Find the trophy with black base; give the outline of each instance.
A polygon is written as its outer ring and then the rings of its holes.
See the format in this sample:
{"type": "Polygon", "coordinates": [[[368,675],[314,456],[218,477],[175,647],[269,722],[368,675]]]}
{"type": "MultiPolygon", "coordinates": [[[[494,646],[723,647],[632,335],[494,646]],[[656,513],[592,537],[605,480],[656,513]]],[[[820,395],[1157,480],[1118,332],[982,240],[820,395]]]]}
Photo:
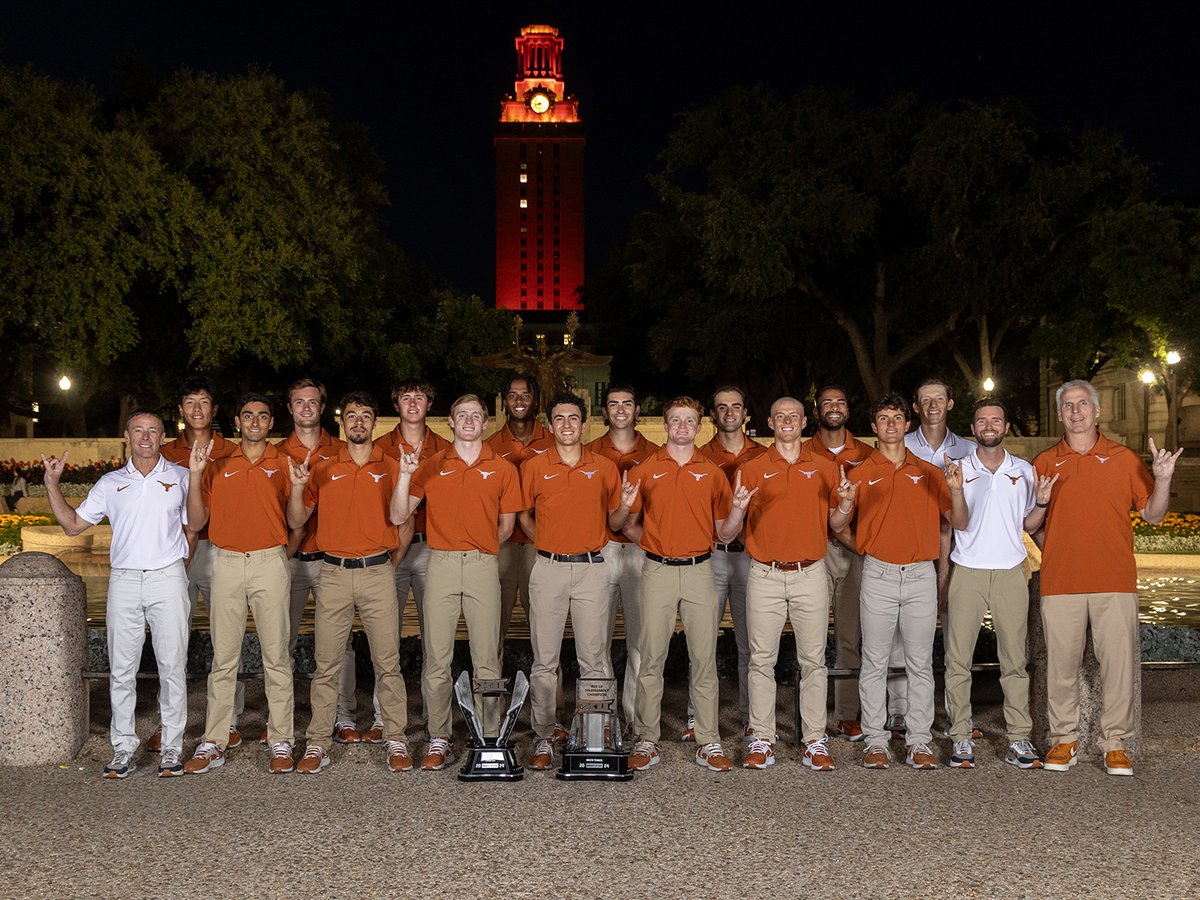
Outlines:
{"type": "Polygon", "coordinates": [[[622,742],[620,720],[617,711],[617,694],[616,679],[580,678],[577,683],[576,710],[569,736],[562,752],[562,763],[555,777],[564,780],[587,780],[626,781],[632,779],[634,772],[628,768],[628,753],[622,742]]]}
{"type": "Polygon", "coordinates": [[[526,675],[519,671],[515,677],[509,709],[500,725],[499,732],[494,738],[485,738],[483,726],[475,708],[474,695],[498,698],[507,694],[508,679],[482,679],[474,681],[474,688],[468,673],[463,671],[455,684],[455,694],[470,734],[465,761],[458,775],[460,781],[517,781],[523,779],[523,768],[517,764],[516,756],[510,737],[528,693],[529,684],[526,675]]]}

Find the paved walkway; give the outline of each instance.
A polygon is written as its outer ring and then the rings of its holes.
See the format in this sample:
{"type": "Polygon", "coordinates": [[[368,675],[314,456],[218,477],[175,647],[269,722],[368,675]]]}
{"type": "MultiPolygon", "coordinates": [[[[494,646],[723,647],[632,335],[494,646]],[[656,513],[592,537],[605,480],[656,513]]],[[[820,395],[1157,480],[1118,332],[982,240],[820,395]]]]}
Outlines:
{"type": "MultiPolygon", "coordinates": [[[[171,897],[183,895],[381,897],[858,897],[1194,897],[1200,895],[1200,672],[1146,672],[1144,721],[1147,749],[1133,778],[1107,777],[1095,762],[1085,761],[1069,773],[1021,772],[1004,764],[996,683],[980,684],[977,720],[987,732],[975,771],[867,771],[857,765],[862,748],[833,741],[838,771],[818,774],[802,768],[792,741],[791,691],[780,691],[781,762],[769,771],[714,775],[693,764],[689,745],[667,743],[661,765],[626,784],[569,784],[532,772],[519,784],[462,784],[450,772],[391,775],[379,747],[336,748],[333,766],[317,777],[266,775],[266,749],[250,742],[210,776],[157,780],[152,757],[122,783],[97,777],[108,757],[106,684],[93,682],[91,734],[80,756],[69,766],[1,770],[0,897],[171,897]]],[[[247,734],[256,735],[262,724],[261,683],[248,682],[247,734]]],[[[204,703],[202,679],[194,679],[187,751],[199,736],[204,703]]],[[[668,693],[667,734],[680,726],[685,699],[678,690],[668,693]]],[[[150,729],[155,682],[142,681],[141,726],[150,729]]],[[[300,681],[298,726],[307,720],[307,681],[300,681]]],[[[734,734],[737,714],[726,702],[722,732],[734,734]]],[[[734,684],[722,682],[722,697],[736,697],[734,684]]]]}

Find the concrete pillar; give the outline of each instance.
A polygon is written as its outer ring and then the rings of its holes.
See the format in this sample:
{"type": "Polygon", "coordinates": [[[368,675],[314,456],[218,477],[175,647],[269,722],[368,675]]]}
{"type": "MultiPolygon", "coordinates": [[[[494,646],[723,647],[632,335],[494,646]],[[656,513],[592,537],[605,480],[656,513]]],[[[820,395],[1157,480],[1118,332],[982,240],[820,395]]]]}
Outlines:
{"type": "Polygon", "coordinates": [[[83,677],[87,649],[86,594],[84,582],[53,555],[27,551],[0,565],[0,765],[36,765],[69,761],[78,754],[88,733],[88,693],[83,677]]]}
{"type": "MultiPolygon", "coordinates": [[[[1030,599],[1028,626],[1028,671],[1030,678],[1030,709],[1033,726],[1033,742],[1042,753],[1048,751],[1047,685],[1046,680],[1046,650],[1040,603],[1040,573],[1035,573],[1029,583],[1030,599]]],[[[1079,681],[1079,755],[1081,759],[1104,760],[1098,745],[1100,738],[1100,718],[1103,707],[1103,692],[1098,663],[1094,653],[1089,629],[1079,681]]],[[[1142,748],[1141,716],[1142,712],[1142,678],[1139,641],[1138,664],[1134,669],[1134,688],[1135,722],[1133,739],[1126,743],[1127,750],[1136,763],[1142,748]]]]}

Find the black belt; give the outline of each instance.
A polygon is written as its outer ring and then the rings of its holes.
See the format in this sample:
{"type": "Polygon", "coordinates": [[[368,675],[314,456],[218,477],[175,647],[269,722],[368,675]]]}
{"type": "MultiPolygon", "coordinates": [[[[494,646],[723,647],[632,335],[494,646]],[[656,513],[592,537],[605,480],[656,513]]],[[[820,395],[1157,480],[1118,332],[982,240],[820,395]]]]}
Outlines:
{"type": "Polygon", "coordinates": [[[302,562],[320,561],[324,559],[326,555],[321,551],[313,551],[305,552],[299,551],[294,554],[293,559],[302,562]]]}
{"type": "Polygon", "coordinates": [[[734,541],[729,543],[715,543],[714,545],[715,549],[732,553],[745,552],[745,547],[740,541],[734,541]]]}
{"type": "Polygon", "coordinates": [[[538,549],[537,554],[554,562],[567,563],[603,563],[604,559],[600,551],[594,551],[576,554],[557,554],[538,549]]]}
{"type": "Polygon", "coordinates": [[[346,569],[355,569],[371,567],[390,562],[391,554],[387,550],[375,555],[363,557],[340,557],[325,553],[323,556],[326,563],[346,569]]]}
{"type": "Polygon", "coordinates": [[[654,562],[670,566],[680,566],[697,565],[710,559],[712,555],[711,551],[692,557],[664,557],[647,551],[645,554],[646,558],[654,562]]]}
{"type": "Polygon", "coordinates": [[[412,544],[416,544],[425,543],[427,539],[426,533],[417,532],[414,533],[410,542],[412,544]]]}

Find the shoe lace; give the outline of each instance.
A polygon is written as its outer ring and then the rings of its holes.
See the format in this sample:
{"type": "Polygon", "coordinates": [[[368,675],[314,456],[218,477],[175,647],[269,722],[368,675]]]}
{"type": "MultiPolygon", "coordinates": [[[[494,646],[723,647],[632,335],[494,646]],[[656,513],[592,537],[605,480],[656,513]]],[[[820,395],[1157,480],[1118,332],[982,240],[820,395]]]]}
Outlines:
{"type": "Polygon", "coordinates": [[[828,739],[823,737],[806,743],[806,752],[809,756],[824,755],[828,755],[828,739]]]}
{"type": "Polygon", "coordinates": [[[759,753],[765,756],[772,754],[772,748],[770,742],[760,739],[756,739],[750,743],[749,752],[751,754],[759,753]]]}
{"type": "Polygon", "coordinates": [[[1010,744],[1010,749],[1015,755],[1022,756],[1036,755],[1031,742],[1026,740],[1019,741],[1015,741],[1010,744]]]}
{"type": "Polygon", "coordinates": [[[408,755],[408,751],[407,742],[402,740],[389,740],[386,744],[386,751],[389,758],[395,755],[408,755]]]}
{"type": "Polygon", "coordinates": [[[216,755],[219,749],[216,743],[206,741],[201,743],[197,748],[194,756],[208,758],[216,755]]]}
{"type": "Polygon", "coordinates": [[[536,742],[534,756],[546,755],[552,755],[552,751],[553,745],[551,739],[541,739],[536,742]]]}
{"type": "Polygon", "coordinates": [[[167,767],[172,767],[179,764],[180,754],[178,750],[174,748],[167,748],[162,751],[160,755],[160,765],[167,767]]]}
{"type": "Polygon", "coordinates": [[[308,759],[321,759],[325,754],[324,749],[319,746],[314,745],[307,748],[303,758],[308,759]]]}
{"type": "Polygon", "coordinates": [[[445,756],[447,755],[450,747],[449,741],[443,738],[432,738],[429,743],[428,753],[432,754],[436,753],[445,756]]]}
{"type": "Polygon", "coordinates": [[[724,757],[725,755],[722,745],[718,743],[710,743],[703,746],[700,750],[701,755],[708,758],[717,757],[724,757]]]}
{"type": "Polygon", "coordinates": [[[653,756],[657,754],[658,750],[657,745],[652,741],[646,740],[642,740],[635,745],[634,752],[635,755],[653,756]]]}
{"type": "Polygon", "coordinates": [[[961,758],[965,757],[969,757],[973,755],[973,742],[968,739],[965,739],[954,742],[954,755],[961,758]]]}
{"type": "MultiPolygon", "coordinates": [[[[273,758],[291,758],[292,753],[292,749],[290,745],[286,743],[281,742],[272,746],[271,754],[273,758]]],[[[307,753],[304,755],[308,756],[310,754],[307,753]]]]}
{"type": "Polygon", "coordinates": [[[910,757],[914,757],[921,754],[928,756],[933,756],[932,752],[927,744],[919,744],[913,745],[910,751],[910,757]]]}

